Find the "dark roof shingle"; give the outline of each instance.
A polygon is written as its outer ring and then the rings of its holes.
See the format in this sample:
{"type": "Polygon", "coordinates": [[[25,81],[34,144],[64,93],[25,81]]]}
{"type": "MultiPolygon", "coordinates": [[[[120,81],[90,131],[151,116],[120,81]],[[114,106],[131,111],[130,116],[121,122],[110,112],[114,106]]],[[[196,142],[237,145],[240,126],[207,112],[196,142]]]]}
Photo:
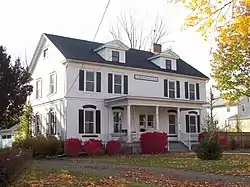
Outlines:
{"type": "Polygon", "coordinates": [[[192,76],[204,78],[208,78],[208,77],[187,63],[180,59],[177,59],[177,71],[164,69],[161,68],[149,60],[146,60],[155,54],[147,51],[138,50],[134,49],[129,49],[126,53],[126,63],[116,63],[111,61],[107,61],[101,57],[98,53],[94,52],[95,49],[103,45],[102,43],[94,42],[83,40],[71,38],[55,35],[49,34],[45,34],[48,38],[58,49],[62,53],[66,59],[95,62],[102,63],[106,63],[120,66],[124,66],[138,68],[153,70],[164,72],[169,72],[177,74],[187,75],[192,76]]]}

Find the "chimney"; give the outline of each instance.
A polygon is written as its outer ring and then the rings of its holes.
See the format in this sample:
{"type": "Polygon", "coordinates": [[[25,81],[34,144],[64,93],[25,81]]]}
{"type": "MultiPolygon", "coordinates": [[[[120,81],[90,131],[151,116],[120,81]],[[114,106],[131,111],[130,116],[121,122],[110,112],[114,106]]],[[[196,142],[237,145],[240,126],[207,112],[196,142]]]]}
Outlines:
{"type": "Polygon", "coordinates": [[[157,53],[161,53],[162,51],[162,45],[161,44],[153,43],[153,52],[157,53]]]}

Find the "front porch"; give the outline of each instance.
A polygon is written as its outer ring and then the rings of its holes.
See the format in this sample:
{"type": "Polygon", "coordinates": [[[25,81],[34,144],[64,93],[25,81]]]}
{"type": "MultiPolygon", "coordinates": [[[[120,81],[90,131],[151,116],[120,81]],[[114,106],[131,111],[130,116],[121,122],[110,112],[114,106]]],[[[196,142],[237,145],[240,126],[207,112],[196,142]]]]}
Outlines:
{"type": "Polygon", "coordinates": [[[128,97],[123,97],[111,99],[108,99],[104,102],[109,109],[109,118],[108,133],[109,131],[108,139],[120,139],[128,143],[139,142],[141,133],[158,131],[156,132],[166,132],[168,135],[170,141],[177,141],[181,142],[190,149],[193,141],[198,141],[198,135],[201,129],[201,121],[200,119],[202,106],[202,102],[198,101],[191,101],[180,100],[152,98],[139,97],[135,97],[127,96],[128,97]]]}

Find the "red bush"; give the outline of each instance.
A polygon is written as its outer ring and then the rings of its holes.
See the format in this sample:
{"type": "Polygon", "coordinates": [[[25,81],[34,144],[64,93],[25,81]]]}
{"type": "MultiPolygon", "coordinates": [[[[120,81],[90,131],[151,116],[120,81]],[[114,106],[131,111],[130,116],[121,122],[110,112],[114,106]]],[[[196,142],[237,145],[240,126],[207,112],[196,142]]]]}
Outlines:
{"type": "Polygon", "coordinates": [[[76,157],[80,155],[82,151],[82,140],[81,140],[77,138],[70,138],[66,140],[65,140],[64,144],[64,148],[66,155],[72,157],[76,157]]]}
{"type": "Polygon", "coordinates": [[[115,155],[120,154],[121,148],[121,146],[120,141],[116,140],[110,140],[107,144],[107,154],[110,155],[115,155]]]}
{"type": "Polygon", "coordinates": [[[155,132],[147,132],[142,134],[141,135],[141,139],[140,137],[141,143],[141,147],[142,153],[147,154],[157,154],[164,153],[165,149],[168,144],[168,138],[167,133],[155,132]]]}
{"type": "Polygon", "coordinates": [[[90,140],[84,142],[84,149],[88,156],[100,156],[104,154],[104,152],[103,145],[101,140],[90,139],[90,140]]]}
{"type": "MultiPolygon", "coordinates": [[[[229,149],[228,148],[228,143],[227,134],[222,132],[217,132],[216,135],[215,134],[217,140],[221,146],[223,150],[229,149]]],[[[206,132],[202,132],[204,133],[200,133],[198,137],[198,140],[199,142],[203,140],[208,133],[206,132]]]]}

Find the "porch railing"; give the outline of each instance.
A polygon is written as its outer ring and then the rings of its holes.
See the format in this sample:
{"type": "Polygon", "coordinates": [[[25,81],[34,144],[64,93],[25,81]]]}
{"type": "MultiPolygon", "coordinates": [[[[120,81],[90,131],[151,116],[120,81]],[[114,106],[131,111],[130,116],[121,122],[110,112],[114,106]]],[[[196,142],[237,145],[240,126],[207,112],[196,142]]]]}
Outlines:
{"type": "Polygon", "coordinates": [[[178,136],[180,141],[189,148],[190,151],[191,149],[191,137],[189,133],[186,133],[179,129],[178,132],[178,136]]]}
{"type": "MultiPolygon", "coordinates": [[[[109,140],[119,140],[117,139],[127,142],[128,140],[128,138],[127,133],[111,133],[109,137],[109,140]]],[[[131,142],[138,142],[140,139],[140,133],[132,132],[131,133],[131,142]]]]}

